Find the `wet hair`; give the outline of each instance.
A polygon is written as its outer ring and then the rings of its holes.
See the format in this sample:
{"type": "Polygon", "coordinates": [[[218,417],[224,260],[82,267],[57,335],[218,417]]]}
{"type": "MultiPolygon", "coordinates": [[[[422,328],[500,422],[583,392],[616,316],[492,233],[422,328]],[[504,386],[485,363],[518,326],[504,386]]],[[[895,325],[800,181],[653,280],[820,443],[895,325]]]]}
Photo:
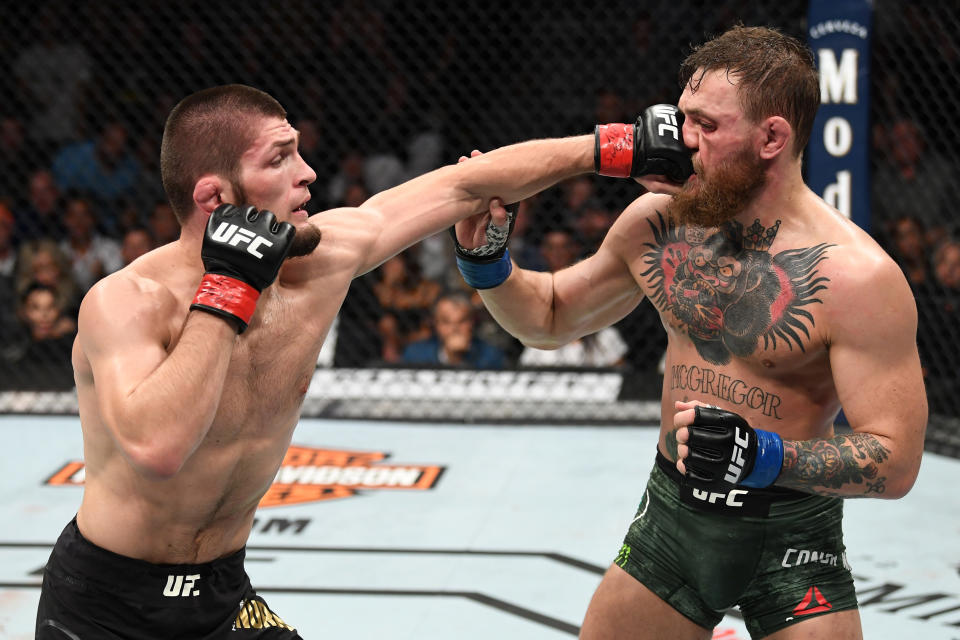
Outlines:
{"type": "Polygon", "coordinates": [[[160,162],[162,182],[172,209],[181,225],[188,219],[194,208],[193,193],[197,180],[205,174],[219,175],[239,186],[240,158],[250,147],[257,137],[257,120],[262,117],[286,119],[286,112],[276,100],[265,92],[245,85],[232,84],[202,90],[185,98],[173,108],[166,121],[161,146],[160,162]]]}
{"type": "Polygon", "coordinates": [[[753,122],[759,122],[769,116],[781,116],[789,122],[795,134],[793,154],[799,156],[809,140],[815,115],[820,103],[819,81],[811,50],[797,39],[767,27],[747,27],[739,25],[695,48],[682,63],[679,76],[681,89],[688,87],[695,92],[707,71],[722,70],[737,81],[739,100],[746,116],[753,122]]]}

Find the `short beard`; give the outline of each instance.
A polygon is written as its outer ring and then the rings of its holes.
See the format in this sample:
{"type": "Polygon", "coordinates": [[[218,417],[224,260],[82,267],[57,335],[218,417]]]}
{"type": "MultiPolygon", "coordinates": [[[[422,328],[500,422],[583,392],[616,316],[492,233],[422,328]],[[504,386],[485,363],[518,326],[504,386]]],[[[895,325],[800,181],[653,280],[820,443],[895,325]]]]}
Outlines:
{"type": "MultiPolygon", "coordinates": [[[[292,258],[305,256],[311,254],[321,241],[321,231],[309,223],[297,229],[293,240],[288,251],[287,258],[292,258]]],[[[247,201],[245,191],[238,180],[231,180],[230,183],[239,207],[247,201]]]]}
{"type": "Polygon", "coordinates": [[[733,158],[722,163],[708,177],[703,175],[702,166],[697,159],[693,161],[699,180],[695,187],[685,186],[679,194],[675,195],[669,206],[669,211],[682,224],[705,227],[717,227],[734,218],[745,209],[766,182],[764,162],[756,156],[754,151],[744,148],[735,154],[733,158]]]}
{"type": "Polygon", "coordinates": [[[322,234],[320,230],[308,222],[297,229],[289,250],[287,256],[289,258],[301,257],[311,254],[321,241],[322,234]]]}

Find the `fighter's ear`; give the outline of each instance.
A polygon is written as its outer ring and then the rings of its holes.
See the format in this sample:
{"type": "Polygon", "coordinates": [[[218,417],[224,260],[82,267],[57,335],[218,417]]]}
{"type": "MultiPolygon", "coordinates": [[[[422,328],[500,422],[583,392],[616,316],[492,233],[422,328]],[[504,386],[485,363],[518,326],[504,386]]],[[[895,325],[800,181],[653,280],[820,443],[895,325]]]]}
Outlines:
{"type": "Polygon", "coordinates": [[[772,116],[765,119],[762,124],[762,134],[763,132],[762,145],[760,151],[760,157],[766,160],[774,158],[787,148],[792,138],[792,128],[789,122],[784,118],[780,116],[772,116]]]}
{"type": "Polygon", "coordinates": [[[225,202],[232,202],[228,184],[218,176],[212,174],[208,174],[200,177],[196,183],[193,194],[194,203],[198,209],[208,214],[212,213],[219,205],[225,202]]]}

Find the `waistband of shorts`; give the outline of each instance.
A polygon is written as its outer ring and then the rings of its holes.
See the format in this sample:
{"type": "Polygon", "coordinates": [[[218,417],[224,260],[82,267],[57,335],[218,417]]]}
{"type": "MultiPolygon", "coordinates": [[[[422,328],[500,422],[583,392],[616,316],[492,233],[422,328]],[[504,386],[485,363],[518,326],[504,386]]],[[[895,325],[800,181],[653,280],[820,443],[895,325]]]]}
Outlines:
{"type": "Polygon", "coordinates": [[[47,569],[67,579],[76,586],[90,585],[100,590],[115,594],[129,600],[153,600],[160,596],[189,595],[191,584],[198,593],[201,585],[211,586],[216,581],[218,592],[242,590],[248,582],[244,566],[245,548],[209,562],[198,564],[157,564],[121,555],[98,546],[85,538],[80,532],[75,517],[64,529],[54,547],[47,569]]]}
{"type": "MultiPolygon", "coordinates": [[[[797,500],[811,497],[811,494],[802,492],[787,488],[779,487],[768,487],[766,488],[750,488],[749,493],[753,496],[763,499],[772,503],[777,502],[797,500]]],[[[669,479],[679,486],[683,485],[685,478],[676,467],[674,463],[668,460],[658,449],[656,453],[656,465],[669,479]]]]}

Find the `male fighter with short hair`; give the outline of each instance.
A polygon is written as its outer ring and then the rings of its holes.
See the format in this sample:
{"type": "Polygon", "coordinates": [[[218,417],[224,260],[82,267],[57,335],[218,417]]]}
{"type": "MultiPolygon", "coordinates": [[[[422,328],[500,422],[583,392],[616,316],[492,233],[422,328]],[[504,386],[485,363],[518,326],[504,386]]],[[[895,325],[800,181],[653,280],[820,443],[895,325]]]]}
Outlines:
{"type": "MultiPolygon", "coordinates": [[[[919,469],[928,412],[916,344],[917,312],[908,284],[899,268],[866,233],[820,199],[802,182],[801,159],[821,97],[812,55],[802,44],[771,29],[736,27],[696,49],[681,66],[683,122],[655,109],[638,125],[601,125],[595,130],[597,170],[604,175],[637,176],[650,162],[633,154],[652,131],[679,131],[697,170],[681,187],[653,176],[639,179],[650,191],[625,208],[594,255],[555,274],[516,269],[505,252],[508,212],[495,205],[492,219],[505,233],[482,245],[479,236],[486,219],[471,218],[457,224],[457,265],[499,323],[527,345],[551,349],[615,323],[648,296],[659,311],[669,337],[656,465],[621,549],[590,602],[580,637],[590,639],[706,640],[727,609],[738,604],[753,638],[848,640],[862,637],[853,580],[846,562],[841,529],[842,497],[898,498],[910,491],[919,469]],[[842,406],[853,432],[838,434],[832,424],[842,406]]],[[[663,160],[683,175],[677,156],[664,156],[663,160]]]]}
{"type": "Polygon", "coordinates": [[[179,240],[157,249],[97,283],[83,301],[73,355],[84,444],[86,482],[80,510],[58,540],[45,571],[37,621],[38,638],[199,638],[246,637],[299,637],[253,592],[243,567],[244,549],[259,500],[270,486],[290,442],[321,345],[352,281],[420,239],[447,228],[462,217],[487,210],[493,196],[517,201],[581,170],[549,159],[556,155],[581,155],[586,166],[593,149],[582,139],[528,142],[457,167],[445,167],[377,195],[358,208],[332,210],[308,217],[304,209],[315,174],[298,154],[298,132],[287,122],[285,110],[269,95],[249,87],[231,85],[205,90],[185,98],[169,115],[162,142],[161,167],[165,189],[182,228],[179,240]]]}
{"type": "Polygon", "coordinates": [[[81,507],[56,544],[45,570],[37,620],[37,638],[191,638],[300,637],[253,591],[244,569],[244,551],[258,503],[271,484],[291,440],[320,348],[352,281],[416,242],[472,214],[489,221],[491,202],[520,200],[592,166],[593,137],[532,141],[510,146],[454,167],[444,167],[372,197],[360,207],[336,209],[309,216],[304,209],[315,174],[298,153],[298,135],[277,100],[254,88],[227,84],[187,96],[168,115],[161,148],[161,173],[170,203],[181,225],[180,239],[152,251],[94,285],[82,303],[73,355],[87,477],[81,507]]]}

